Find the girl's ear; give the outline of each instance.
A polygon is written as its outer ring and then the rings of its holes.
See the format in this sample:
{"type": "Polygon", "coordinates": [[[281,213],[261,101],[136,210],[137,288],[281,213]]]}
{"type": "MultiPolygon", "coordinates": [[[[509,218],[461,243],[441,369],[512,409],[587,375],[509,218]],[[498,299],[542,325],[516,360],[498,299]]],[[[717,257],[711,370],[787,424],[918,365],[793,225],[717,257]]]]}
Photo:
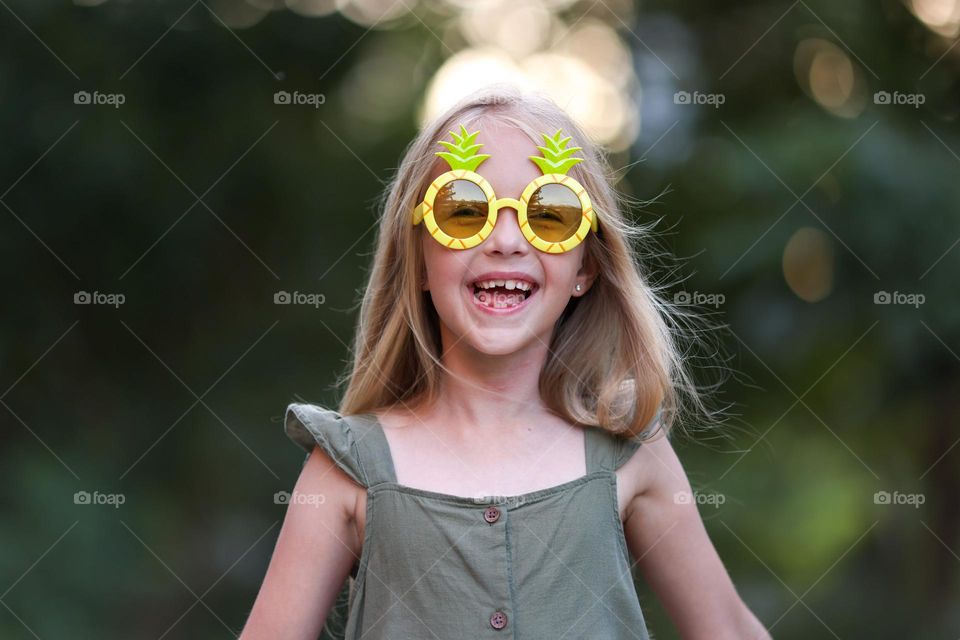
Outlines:
{"type": "Polygon", "coordinates": [[[595,261],[589,252],[584,249],[581,264],[576,276],[574,296],[582,296],[590,289],[598,273],[598,269],[595,261]]]}

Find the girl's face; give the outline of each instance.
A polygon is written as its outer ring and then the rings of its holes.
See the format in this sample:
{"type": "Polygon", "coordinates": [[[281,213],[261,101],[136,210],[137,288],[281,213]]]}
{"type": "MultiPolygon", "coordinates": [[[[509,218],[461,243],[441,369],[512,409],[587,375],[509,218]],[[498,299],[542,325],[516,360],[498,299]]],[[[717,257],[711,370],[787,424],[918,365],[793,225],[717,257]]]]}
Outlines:
{"type": "MultiPolygon", "coordinates": [[[[448,249],[433,239],[423,225],[419,225],[427,276],[422,288],[429,291],[441,323],[444,349],[448,348],[451,339],[487,355],[508,355],[528,347],[545,348],[550,342],[554,324],[573,296],[583,296],[588,290],[595,276],[584,268],[585,240],[570,251],[558,254],[544,253],[529,244],[519,228],[516,209],[501,208],[493,232],[479,246],[461,250],[448,249]],[[493,289],[478,289],[476,282],[505,281],[493,289]],[[528,282],[511,289],[509,280],[528,282]]],[[[476,141],[484,145],[478,152],[492,155],[475,170],[491,184],[497,196],[519,198],[525,186],[542,173],[528,157],[541,155],[536,146],[522,131],[494,122],[486,121],[471,128],[480,131],[476,141]]],[[[430,176],[430,182],[450,168],[439,157],[430,176]]]]}

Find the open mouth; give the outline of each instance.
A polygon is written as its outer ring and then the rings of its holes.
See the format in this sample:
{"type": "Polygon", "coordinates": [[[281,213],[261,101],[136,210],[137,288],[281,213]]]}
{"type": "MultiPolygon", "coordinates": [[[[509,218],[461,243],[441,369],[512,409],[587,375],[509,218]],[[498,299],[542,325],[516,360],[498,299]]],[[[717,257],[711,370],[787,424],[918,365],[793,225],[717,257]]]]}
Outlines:
{"type": "Polygon", "coordinates": [[[538,291],[539,287],[536,283],[520,280],[491,280],[476,282],[468,286],[472,293],[474,302],[482,308],[492,310],[509,310],[522,307],[538,291]]]}

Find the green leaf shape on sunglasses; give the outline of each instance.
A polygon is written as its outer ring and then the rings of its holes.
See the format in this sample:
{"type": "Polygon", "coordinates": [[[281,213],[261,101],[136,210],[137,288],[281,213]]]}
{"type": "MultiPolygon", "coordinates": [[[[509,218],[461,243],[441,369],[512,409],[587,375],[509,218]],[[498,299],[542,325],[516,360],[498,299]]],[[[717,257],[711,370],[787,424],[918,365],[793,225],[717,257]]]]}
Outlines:
{"type": "Polygon", "coordinates": [[[573,153],[582,149],[581,147],[565,147],[571,139],[570,137],[561,138],[561,128],[552,137],[542,133],[546,146],[537,146],[544,157],[532,156],[528,157],[536,163],[544,175],[549,174],[566,174],[569,169],[584,159],[569,157],[573,153]]]}
{"type": "Polygon", "coordinates": [[[475,153],[484,145],[480,143],[474,143],[475,138],[479,134],[479,130],[469,134],[462,123],[460,127],[461,131],[460,135],[452,131],[449,132],[457,144],[442,140],[438,142],[449,150],[434,154],[445,159],[452,170],[464,170],[475,171],[478,166],[490,156],[489,154],[479,154],[475,153]]]}

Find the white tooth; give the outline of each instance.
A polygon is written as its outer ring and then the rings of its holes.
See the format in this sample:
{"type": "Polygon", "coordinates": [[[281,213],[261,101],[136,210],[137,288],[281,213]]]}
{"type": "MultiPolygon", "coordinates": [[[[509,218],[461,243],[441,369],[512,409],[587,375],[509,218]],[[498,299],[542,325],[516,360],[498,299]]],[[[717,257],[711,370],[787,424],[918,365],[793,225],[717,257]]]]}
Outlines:
{"type": "Polygon", "coordinates": [[[496,286],[504,286],[505,282],[504,280],[497,280],[493,282],[497,283],[496,284],[496,286]]]}
{"type": "Polygon", "coordinates": [[[505,281],[505,285],[506,289],[511,290],[515,289],[517,286],[517,282],[513,280],[507,280],[505,281]]]}

